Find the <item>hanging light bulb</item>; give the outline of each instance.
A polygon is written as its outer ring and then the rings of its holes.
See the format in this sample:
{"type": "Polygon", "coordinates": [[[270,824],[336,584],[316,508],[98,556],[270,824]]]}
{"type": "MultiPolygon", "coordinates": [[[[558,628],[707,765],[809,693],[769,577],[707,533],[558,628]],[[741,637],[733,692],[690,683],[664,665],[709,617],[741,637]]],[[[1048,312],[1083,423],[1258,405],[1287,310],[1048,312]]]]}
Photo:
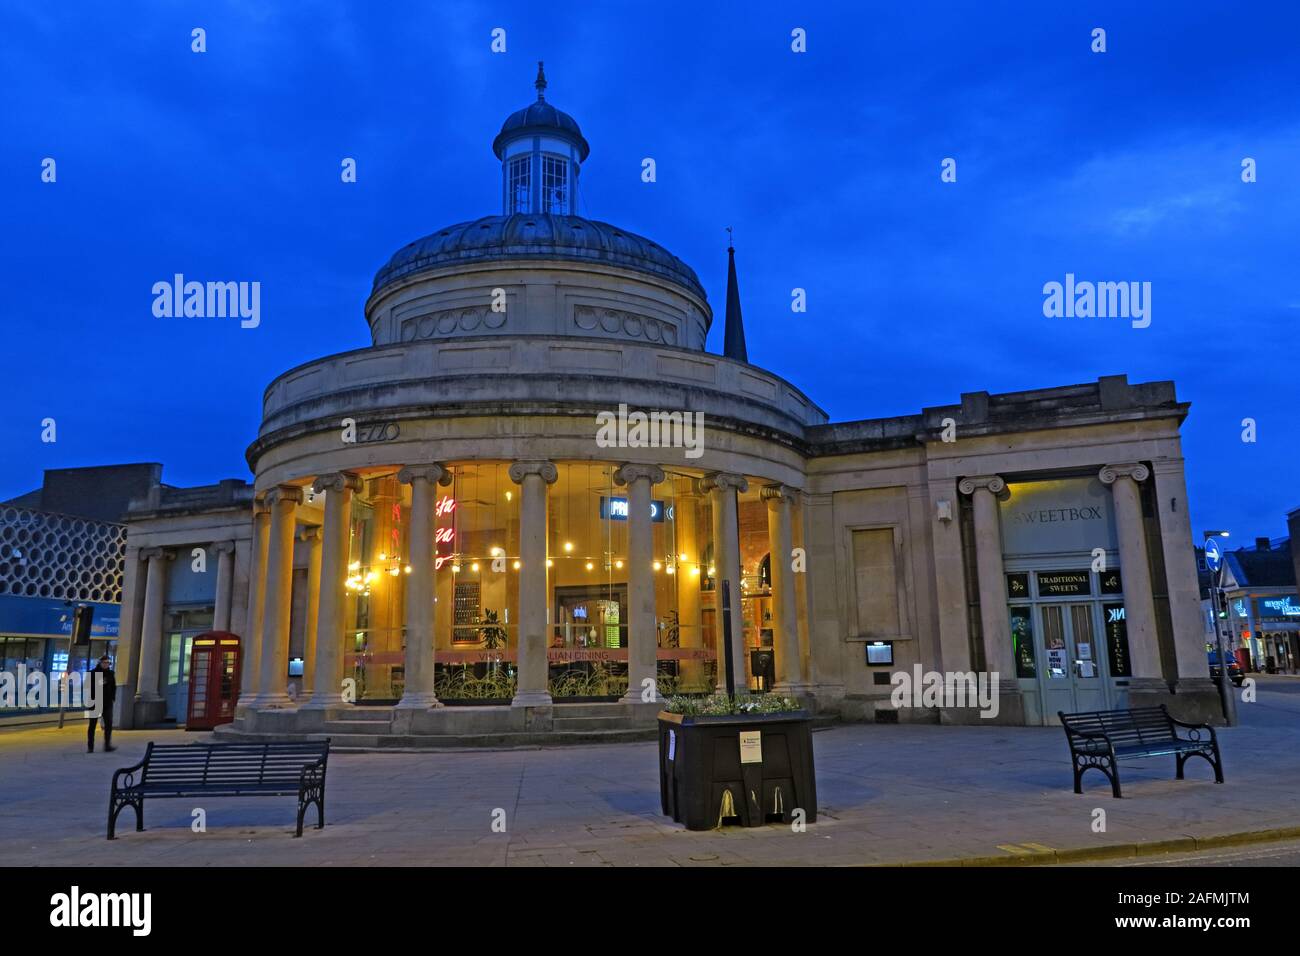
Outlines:
{"type": "Polygon", "coordinates": [[[514,570],[519,570],[521,567],[521,563],[519,560],[515,560],[513,563],[514,570]]]}
{"type": "Polygon", "coordinates": [[[471,566],[471,570],[476,572],[479,571],[480,567],[478,562],[473,562],[471,566]]]}
{"type": "Polygon", "coordinates": [[[565,542],[563,547],[566,553],[573,551],[573,546],[572,542],[565,542]]]}
{"type": "Polygon", "coordinates": [[[661,562],[657,561],[653,561],[653,570],[657,572],[661,570],[662,566],[661,562]]]}
{"type": "Polygon", "coordinates": [[[590,571],[594,569],[594,565],[592,561],[588,561],[585,566],[586,570],[590,571]]]}
{"type": "Polygon", "coordinates": [[[615,567],[618,569],[622,569],[624,564],[622,560],[617,560],[615,563],[615,567]]]}

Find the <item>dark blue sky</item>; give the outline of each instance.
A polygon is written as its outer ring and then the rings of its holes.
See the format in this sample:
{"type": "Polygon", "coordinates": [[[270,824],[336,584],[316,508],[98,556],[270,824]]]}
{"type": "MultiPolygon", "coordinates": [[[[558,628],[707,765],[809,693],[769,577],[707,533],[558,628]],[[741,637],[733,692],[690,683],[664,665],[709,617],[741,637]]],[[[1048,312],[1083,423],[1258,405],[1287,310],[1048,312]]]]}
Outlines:
{"type": "Polygon", "coordinates": [[[720,349],[728,225],[734,225],[751,360],[798,384],[837,421],[909,413],[973,390],[1006,391],[1084,382],[1122,371],[1132,382],[1172,378],[1193,408],[1183,431],[1194,525],[1231,527],[1237,541],[1284,533],[1286,509],[1300,506],[1297,350],[1297,163],[1300,159],[1300,14],[1295,3],[1234,3],[995,3],[293,3],[6,4],[0,15],[0,196],[5,356],[0,499],[39,486],[42,468],[156,459],[173,485],[249,475],[242,455],[257,429],[261,391],[275,375],[308,359],[368,344],[362,309],[374,273],[398,247],[443,225],[499,211],[499,167],[488,145],[506,114],[531,102],[536,59],[546,59],[550,101],[576,116],[591,144],[581,212],[653,237],[695,267],[718,313],[709,347],[720,349]],[[242,331],[234,320],[154,318],[150,286],[179,272],[196,279],[262,282],[262,326],[242,331]],[[1151,281],[1154,319],[1146,330],[1120,320],[1044,318],[1041,286],[1070,272],[1082,279],[1151,281]],[[359,183],[340,183],[342,157],[357,158],[359,183]],[[958,183],[939,182],[942,158],[958,159],[958,183]],[[791,288],[808,289],[808,313],[790,312],[791,288]],[[791,28],[808,30],[808,53],[790,52],[791,28]],[[1242,157],[1258,160],[1258,183],[1240,182],[1242,157]],[[507,29],[507,54],[489,52],[492,28],[507,29]],[[207,29],[208,53],[190,52],[192,27],[207,29]],[[58,443],[40,442],[40,420],[57,419],[58,443]],[[1090,30],[1106,28],[1108,53],[1090,52],[1090,30]],[[57,159],[58,183],[40,182],[42,158],[57,159]],[[658,183],[641,183],[640,161],[656,158],[658,183]],[[1258,421],[1258,442],[1240,441],[1244,417],[1258,421]]]}

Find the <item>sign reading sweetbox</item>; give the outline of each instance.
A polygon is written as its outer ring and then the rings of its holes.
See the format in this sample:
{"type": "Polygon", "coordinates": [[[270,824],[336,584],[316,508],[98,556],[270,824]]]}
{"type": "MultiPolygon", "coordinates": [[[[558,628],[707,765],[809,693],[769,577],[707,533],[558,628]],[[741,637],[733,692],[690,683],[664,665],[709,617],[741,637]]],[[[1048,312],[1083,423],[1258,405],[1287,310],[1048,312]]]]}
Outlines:
{"type": "Polygon", "coordinates": [[[999,504],[1004,555],[1029,555],[1091,553],[1098,547],[1109,551],[1117,549],[1116,527],[1111,492],[1096,477],[1008,483],[1009,496],[999,504]]]}

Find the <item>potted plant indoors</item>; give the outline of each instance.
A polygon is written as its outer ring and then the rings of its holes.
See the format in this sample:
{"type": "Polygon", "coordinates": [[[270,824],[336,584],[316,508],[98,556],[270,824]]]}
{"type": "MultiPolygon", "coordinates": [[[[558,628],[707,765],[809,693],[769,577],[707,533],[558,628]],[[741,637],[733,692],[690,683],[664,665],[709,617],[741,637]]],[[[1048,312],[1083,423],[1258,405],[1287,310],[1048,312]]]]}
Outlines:
{"type": "Polygon", "coordinates": [[[671,697],[658,716],[661,801],[663,812],[690,830],[716,829],[727,818],[738,818],[744,826],[756,828],[774,817],[788,823],[800,809],[805,822],[815,822],[817,805],[810,713],[793,700],[778,696],[717,693],[708,697],[671,697]]]}

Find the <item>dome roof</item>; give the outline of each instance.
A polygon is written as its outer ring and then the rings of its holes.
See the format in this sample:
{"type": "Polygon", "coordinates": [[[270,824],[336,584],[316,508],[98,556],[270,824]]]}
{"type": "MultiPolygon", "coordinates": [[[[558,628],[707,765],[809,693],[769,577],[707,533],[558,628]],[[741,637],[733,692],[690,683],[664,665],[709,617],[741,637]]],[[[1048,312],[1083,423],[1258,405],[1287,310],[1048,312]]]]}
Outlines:
{"type": "Polygon", "coordinates": [[[585,161],[590,152],[590,148],[577,123],[570,115],[556,108],[544,100],[540,99],[528,106],[511,114],[505,121],[491,146],[498,159],[502,159],[504,144],[518,134],[547,133],[559,133],[565,137],[574,140],[579,150],[579,161],[585,161]]]}
{"type": "Polygon", "coordinates": [[[404,277],[427,270],[460,264],[518,259],[550,259],[607,264],[640,271],[682,285],[701,300],[707,298],[694,270],[654,241],[607,223],[574,216],[521,213],[507,216],[495,215],[446,227],[399,249],[376,274],[372,293],[404,277]]]}

